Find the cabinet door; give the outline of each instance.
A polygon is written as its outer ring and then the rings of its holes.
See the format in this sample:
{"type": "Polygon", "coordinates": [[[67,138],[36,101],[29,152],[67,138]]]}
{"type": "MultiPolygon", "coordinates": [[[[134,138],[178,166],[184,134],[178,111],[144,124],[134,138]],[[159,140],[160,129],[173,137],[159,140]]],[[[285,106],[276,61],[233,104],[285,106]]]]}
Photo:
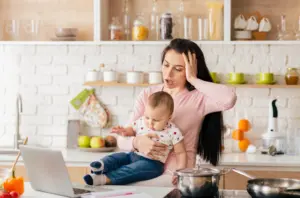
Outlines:
{"type": "Polygon", "coordinates": [[[83,177],[86,173],[87,175],[88,169],[84,167],[68,167],[68,170],[70,178],[72,182],[80,184],[84,184],[83,177]]]}
{"type": "MultiPolygon", "coordinates": [[[[248,178],[246,178],[246,177],[234,172],[230,172],[225,176],[225,180],[224,183],[225,189],[245,190],[247,190],[246,189],[248,178]]],[[[300,173],[298,172],[278,171],[245,171],[245,172],[258,178],[287,178],[300,179],[300,173]]]]}
{"type": "MultiPolygon", "coordinates": [[[[71,181],[75,183],[84,184],[83,179],[82,179],[85,174],[87,174],[88,170],[86,167],[68,167],[68,170],[71,181]]],[[[17,166],[16,169],[16,173],[15,171],[16,176],[22,176],[24,177],[24,181],[27,182],[29,181],[26,171],[25,167],[23,166],[17,166]]],[[[0,168],[12,168],[9,166],[0,166],[0,168]]]]}
{"type": "MultiPolygon", "coordinates": [[[[18,176],[22,176],[24,179],[24,181],[28,181],[28,178],[25,167],[23,166],[16,166],[16,168],[15,175],[18,176]]],[[[0,168],[9,168],[10,170],[11,166],[0,166],[0,168]]]]}

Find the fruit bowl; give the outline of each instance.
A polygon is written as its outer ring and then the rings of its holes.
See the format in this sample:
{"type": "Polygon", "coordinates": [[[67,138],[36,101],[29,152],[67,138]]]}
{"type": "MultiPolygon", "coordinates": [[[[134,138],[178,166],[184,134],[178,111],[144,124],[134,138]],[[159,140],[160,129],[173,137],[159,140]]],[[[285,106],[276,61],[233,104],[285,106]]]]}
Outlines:
{"type": "Polygon", "coordinates": [[[106,136],[105,138],[100,136],[95,136],[91,137],[87,136],[79,136],[78,139],[78,148],[80,151],[91,152],[108,152],[113,151],[116,149],[117,145],[116,139],[112,136],[106,136]]]}
{"type": "Polygon", "coordinates": [[[117,148],[115,147],[109,147],[95,148],[79,148],[81,147],[77,148],[81,151],[88,152],[110,152],[115,150],[117,148]]]}

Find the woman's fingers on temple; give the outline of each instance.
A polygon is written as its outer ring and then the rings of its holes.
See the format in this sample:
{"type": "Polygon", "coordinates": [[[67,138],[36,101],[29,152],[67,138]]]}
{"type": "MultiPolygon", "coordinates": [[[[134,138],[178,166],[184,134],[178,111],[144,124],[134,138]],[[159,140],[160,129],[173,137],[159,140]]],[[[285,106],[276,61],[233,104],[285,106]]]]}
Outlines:
{"type": "Polygon", "coordinates": [[[193,57],[191,51],[189,51],[188,54],[189,58],[189,62],[192,67],[193,64],[193,57]]]}
{"type": "Polygon", "coordinates": [[[182,53],[182,55],[184,59],[185,64],[188,65],[189,63],[188,59],[185,53],[182,53]]]}

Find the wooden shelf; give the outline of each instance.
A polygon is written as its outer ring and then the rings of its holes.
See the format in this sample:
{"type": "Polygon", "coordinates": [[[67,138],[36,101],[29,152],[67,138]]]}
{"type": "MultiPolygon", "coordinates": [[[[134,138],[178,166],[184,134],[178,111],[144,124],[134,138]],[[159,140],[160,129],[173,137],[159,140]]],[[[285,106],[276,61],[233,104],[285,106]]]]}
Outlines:
{"type": "Polygon", "coordinates": [[[239,85],[230,85],[228,86],[233,86],[239,88],[300,88],[300,85],[287,85],[283,84],[267,85],[251,84],[241,84],[239,85]]]}
{"type": "MultiPolygon", "coordinates": [[[[39,4],[34,4],[35,1],[17,0],[3,0],[0,4],[1,20],[5,21],[8,19],[15,19],[20,22],[20,41],[10,41],[9,37],[5,32],[1,32],[0,39],[5,41],[0,41],[0,45],[6,44],[13,45],[109,45],[155,45],[159,44],[166,45],[170,41],[108,41],[108,27],[111,22],[113,16],[118,16],[121,22],[123,16],[122,12],[124,0],[92,0],[87,2],[79,0],[49,1],[49,0],[39,4]],[[75,27],[79,28],[78,41],[68,41],[64,42],[50,41],[50,38],[54,36],[54,31],[55,27],[75,27]],[[26,19],[37,19],[42,21],[39,27],[39,35],[36,41],[25,41],[30,40],[24,32],[24,23],[26,19]],[[76,18],[81,20],[73,20],[76,18]]],[[[198,41],[198,28],[193,28],[193,40],[198,44],[211,44],[222,45],[226,44],[235,45],[299,45],[300,41],[296,40],[276,41],[277,29],[273,27],[267,39],[262,41],[250,40],[252,41],[238,41],[232,40],[234,18],[239,14],[251,14],[258,10],[264,16],[270,18],[272,24],[279,24],[280,20],[280,13],[287,13],[287,21],[297,21],[298,15],[297,9],[300,5],[299,0],[288,0],[284,3],[279,0],[263,0],[265,1],[254,0],[250,1],[246,0],[217,0],[224,3],[224,40],[220,41],[198,41]]],[[[143,13],[147,25],[149,25],[150,14],[152,6],[152,0],[130,0],[130,9],[131,26],[138,13],[143,13]]],[[[207,15],[208,10],[204,1],[190,0],[185,2],[185,14],[193,18],[193,26],[198,27],[197,20],[199,16],[203,17],[207,15]]],[[[159,2],[160,9],[160,13],[168,10],[177,13],[180,0],[165,0],[159,2]]]]}
{"type": "Polygon", "coordinates": [[[121,83],[115,82],[111,82],[95,81],[92,81],[84,83],[85,86],[113,86],[128,87],[133,87],[131,86],[140,87],[146,87],[151,85],[147,83],[135,84],[121,83]]]}
{"type": "MultiPolygon", "coordinates": [[[[145,87],[155,85],[155,84],[142,83],[140,84],[131,84],[125,83],[111,82],[95,81],[91,81],[89,82],[85,82],[84,85],[87,86],[91,86],[95,87],[102,86],[111,86],[128,87],[145,87]]],[[[282,84],[268,85],[248,84],[243,84],[235,85],[227,84],[228,86],[232,86],[238,88],[300,88],[300,84],[298,85],[286,85],[282,84]]]]}

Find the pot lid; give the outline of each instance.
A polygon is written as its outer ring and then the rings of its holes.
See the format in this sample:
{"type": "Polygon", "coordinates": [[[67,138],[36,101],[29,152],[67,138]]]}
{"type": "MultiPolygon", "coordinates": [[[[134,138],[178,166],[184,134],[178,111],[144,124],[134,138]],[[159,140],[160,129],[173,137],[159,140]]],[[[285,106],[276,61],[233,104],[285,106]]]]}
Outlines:
{"type": "Polygon", "coordinates": [[[218,169],[208,168],[187,168],[185,169],[184,169],[176,171],[177,174],[181,176],[209,176],[216,175],[220,174],[220,171],[218,169]]]}

